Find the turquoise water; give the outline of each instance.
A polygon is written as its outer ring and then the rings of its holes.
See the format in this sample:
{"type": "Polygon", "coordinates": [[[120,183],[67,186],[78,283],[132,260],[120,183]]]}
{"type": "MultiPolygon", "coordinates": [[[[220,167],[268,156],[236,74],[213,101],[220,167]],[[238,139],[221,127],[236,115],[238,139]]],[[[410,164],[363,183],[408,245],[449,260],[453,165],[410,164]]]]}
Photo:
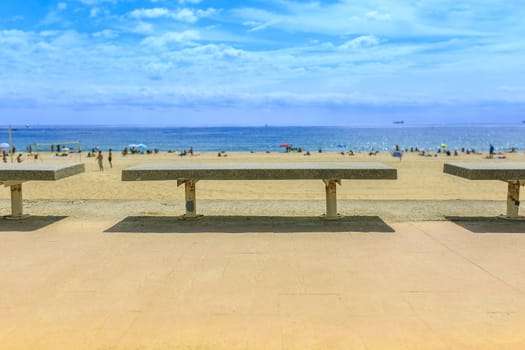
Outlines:
{"type": "MultiPolygon", "coordinates": [[[[64,143],[68,141],[81,141],[83,151],[98,147],[103,150],[111,148],[118,151],[130,144],[145,144],[152,149],[156,148],[162,151],[187,149],[191,147],[196,151],[208,152],[225,151],[259,152],[264,151],[282,151],[280,144],[288,143],[307,151],[317,151],[320,147],[325,151],[368,151],[375,150],[382,151],[391,150],[397,145],[403,148],[415,147],[429,151],[436,151],[444,142],[451,149],[468,148],[486,152],[492,143],[498,151],[514,148],[525,151],[525,124],[497,126],[493,125],[461,126],[417,126],[395,125],[380,127],[213,127],[207,128],[149,127],[65,126],[16,126],[13,132],[13,144],[20,150],[25,150],[26,146],[38,143],[64,143]]],[[[0,143],[8,141],[7,127],[0,129],[0,143]]]]}

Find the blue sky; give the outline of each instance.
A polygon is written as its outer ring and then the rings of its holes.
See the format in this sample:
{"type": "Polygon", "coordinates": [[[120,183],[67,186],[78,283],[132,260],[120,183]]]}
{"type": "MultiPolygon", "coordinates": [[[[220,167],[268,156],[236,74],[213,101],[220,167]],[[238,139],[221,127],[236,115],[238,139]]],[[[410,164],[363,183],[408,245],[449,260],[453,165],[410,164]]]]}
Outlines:
{"type": "Polygon", "coordinates": [[[60,124],[111,124],[236,125],[334,125],[383,123],[401,119],[411,123],[458,122],[518,122],[525,119],[525,6],[518,0],[348,0],[314,1],[253,0],[241,1],[179,0],[1,0],[0,8],[0,123],[60,124]]]}

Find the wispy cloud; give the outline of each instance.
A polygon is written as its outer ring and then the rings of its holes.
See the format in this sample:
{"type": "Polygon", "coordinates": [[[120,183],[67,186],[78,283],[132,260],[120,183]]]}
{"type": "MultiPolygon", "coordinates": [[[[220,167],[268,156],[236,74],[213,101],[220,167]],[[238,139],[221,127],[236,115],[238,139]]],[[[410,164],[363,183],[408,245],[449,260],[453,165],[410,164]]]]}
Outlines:
{"type": "Polygon", "coordinates": [[[131,12],[130,15],[133,18],[150,18],[167,17],[171,17],[173,12],[165,8],[151,8],[149,9],[136,9],[131,12]]]}
{"type": "MultiPolygon", "coordinates": [[[[277,1],[286,11],[281,8],[238,7],[231,10],[233,16],[243,22],[272,23],[271,27],[292,32],[316,33],[326,35],[339,35],[343,34],[354,35],[365,33],[382,36],[405,37],[437,36],[446,35],[476,35],[483,34],[485,28],[479,26],[480,21],[485,21],[493,16],[494,7],[484,3],[470,1],[463,1],[463,6],[451,0],[445,0],[438,3],[432,2],[422,2],[412,5],[407,2],[398,2],[394,3],[380,0],[370,1],[353,1],[343,0],[326,4],[319,2],[277,1]]],[[[496,11],[510,14],[514,11],[525,12],[508,2],[501,6],[508,8],[503,11],[500,6],[496,11]]],[[[508,26],[515,24],[512,19],[501,17],[499,25],[508,26]]],[[[493,29],[498,29],[494,24],[486,23],[493,29]]]]}
{"type": "Polygon", "coordinates": [[[194,41],[200,39],[199,32],[191,30],[187,30],[182,32],[168,32],[161,35],[155,36],[151,36],[147,37],[141,41],[141,45],[151,46],[161,48],[165,47],[168,45],[173,44],[192,45],[194,41]]]}
{"type": "MultiPolygon", "coordinates": [[[[492,6],[490,2],[469,0],[457,1],[392,2],[385,0],[348,0],[308,2],[285,0],[262,2],[233,2],[220,9],[207,9],[208,2],[159,0],[155,1],[71,0],[59,2],[42,10],[30,26],[25,20],[0,27],[0,59],[2,63],[0,97],[3,102],[30,100],[37,104],[86,105],[121,105],[138,101],[141,106],[156,104],[166,106],[223,105],[247,107],[270,105],[305,107],[362,104],[424,104],[483,103],[490,101],[509,103],[525,103],[525,78],[522,67],[525,56],[525,27],[519,19],[525,17],[525,9],[515,0],[492,6]]],[[[24,17],[33,18],[33,13],[20,12],[24,17]]]]}
{"type": "Polygon", "coordinates": [[[118,2],[118,0],[80,0],[80,2],[86,5],[97,5],[105,3],[117,4],[118,2]]]}
{"type": "Polygon", "coordinates": [[[41,20],[39,24],[44,26],[48,25],[57,24],[57,23],[66,24],[63,22],[68,22],[64,19],[63,15],[63,11],[64,11],[68,8],[67,3],[63,2],[59,2],[54,9],[53,9],[47,13],[45,17],[41,20]]]}
{"type": "Polygon", "coordinates": [[[379,40],[378,38],[374,36],[367,35],[365,36],[360,36],[351,40],[350,40],[339,46],[339,48],[344,50],[349,49],[356,50],[358,49],[370,47],[378,45],[380,41],[379,40]]]}
{"type": "Polygon", "coordinates": [[[140,34],[149,35],[154,33],[154,28],[152,24],[150,23],[143,22],[139,22],[136,26],[133,27],[132,32],[140,34]]]}
{"type": "Polygon", "coordinates": [[[118,37],[119,36],[118,32],[115,31],[110,29],[106,29],[101,31],[93,33],[92,36],[96,38],[102,38],[113,39],[118,37]]]}
{"type": "Polygon", "coordinates": [[[93,8],[89,10],[91,11],[89,12],[90,16],[91,17],[93,18],[98,16],[100,12],[100,8],[96,7],[93,8]]]}
{"type": "Polygon", "coordinates": [[[175,10],[171,10],[166,8],[151,8],[147,9],[141,8],[143,9],[136,9],[130,12],[130,17],[137,19],[169,18],[173,19],[187,22],[192,23],[196,22],[200,18],[205,17],[213,14],[217,10],[209,8],[204,10],[200,9],[194,10],[195,9],[184,8],[175,10]]]}

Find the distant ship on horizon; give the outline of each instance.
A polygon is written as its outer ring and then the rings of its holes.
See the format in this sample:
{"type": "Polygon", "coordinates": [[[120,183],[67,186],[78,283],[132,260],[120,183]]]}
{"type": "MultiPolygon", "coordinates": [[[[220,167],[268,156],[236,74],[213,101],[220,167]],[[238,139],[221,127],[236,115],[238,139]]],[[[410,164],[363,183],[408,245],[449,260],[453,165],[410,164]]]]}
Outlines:
{"type": "Polygon", "coordinates": [[[398,121],[393,121],[393,124],[404,124],[404,121],[402,120],[398,121]]]}

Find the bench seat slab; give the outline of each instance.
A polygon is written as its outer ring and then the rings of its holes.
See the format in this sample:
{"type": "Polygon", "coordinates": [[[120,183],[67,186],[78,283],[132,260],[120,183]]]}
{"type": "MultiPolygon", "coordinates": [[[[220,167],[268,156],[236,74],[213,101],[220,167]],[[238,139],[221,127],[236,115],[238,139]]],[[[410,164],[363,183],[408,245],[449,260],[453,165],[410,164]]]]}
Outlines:
{"type": "Polygon", "coordinates": [[[453,163],[444,163],[444,173],[445,173],[461,177],[471,180],[498,180],[502,181],[525,180],[525,162],[484,163],[474,162],[453,162],[453,163]]]}
{"type": "Polygon", "coordinates": [[[314,162],[308,163],[211,163],[178,163],[144,164],[129,168],[122,171],[122,181],[159,181],[188,179],[211,180],[256,180],[331,179],[397,179],[397,170],[380,163],[353,162],[343,163],[314,162]]]}
{"type": "Polygon", "coordinates": [[[11,194],[11,215],[5,217],[9,219],[20,219],[26,217],[23,212],[22,182],[31,181],[54,181],[81,173],[85,171],[85,164],[67,163],[44,164],[18,163],[0,164],[0,184],[10,188],[11,194]]]}
{"type": "Polygon", "coordinates": [[[525,185],[525,163],[521,162],[484,163],[455,162],[453,163],[444,163],[444,173],[472,180],[496,180],[508,182],[506,217],[508,218],[515,219],[519,217],[519,207],[520,203],[519,198],[521,186],[525,185]]]}
{"type": "Polygon", "coordinates": [[[326,219],[338,219],[337,209],[336,186],[341,183],[341,179],[360,179],[364,180],[377,179],[397,179],[397,170],[381,163],[350,162],[346,163],[310,162],[304,163],[179,163],[145,164],[122,170],[122,181],[156,181],[177,180],[178,185],[185,184],[186,212],[184,216],[190,218],[197,217],[196,208],[196,198],[195,183],[200,180],[291,180],[295,179],[302,180],[316,179],[324,181],[326,194],[326,219]]]}

